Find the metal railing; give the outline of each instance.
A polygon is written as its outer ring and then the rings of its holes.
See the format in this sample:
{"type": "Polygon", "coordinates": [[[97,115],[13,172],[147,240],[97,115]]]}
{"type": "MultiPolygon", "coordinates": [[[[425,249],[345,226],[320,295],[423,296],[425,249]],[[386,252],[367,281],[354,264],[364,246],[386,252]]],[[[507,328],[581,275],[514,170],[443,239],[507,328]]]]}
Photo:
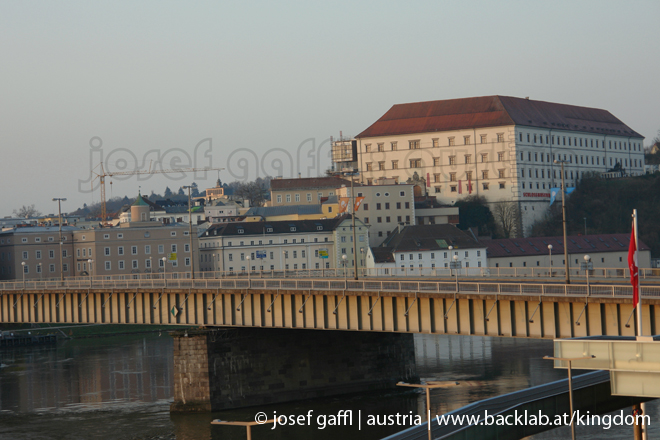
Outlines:
{"type": "MultiPolygon", "coordinates": [[[[34,290],[91,289],[128,289],[132,288],[205,289],[211,290],[230,289],[329,291],[359,291],[421,293],[449,293],[503,295],[602,297],[632,298],[632,287],[628,285],[547,284],[541,283],[490,282],[469,280],[449,281],[441,281],[370,279],[356,280],[339,278],[259,278],[249,277],[192,279],[188,278],[163,278],[161,273],[159,279],[156,274],[153,279],[117,279],[113,280],[93,279],[75,279],[44,281],[6,282],[1,284],[0,294],[14,293],[18,291],[34,290]]],[[[660,286],[641,286],[641,297],[660,298],[660,286]]]]}

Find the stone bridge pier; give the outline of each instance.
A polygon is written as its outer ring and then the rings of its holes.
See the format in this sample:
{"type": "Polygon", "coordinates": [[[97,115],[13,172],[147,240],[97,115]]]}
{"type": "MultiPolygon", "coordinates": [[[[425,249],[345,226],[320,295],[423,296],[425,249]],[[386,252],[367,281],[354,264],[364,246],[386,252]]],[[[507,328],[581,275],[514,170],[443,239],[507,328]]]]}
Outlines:
{"type": "Polygon", "coordinates": [[[245,328],[236,329],[206,328],[197,330],[177,331],[171,333],[174,340],[174,401],[170,408],[172,412],[203,412],[276,403],[389,388],[394,388],[398,381],[417,381],[413,334],[364,332],[245,328]]]}

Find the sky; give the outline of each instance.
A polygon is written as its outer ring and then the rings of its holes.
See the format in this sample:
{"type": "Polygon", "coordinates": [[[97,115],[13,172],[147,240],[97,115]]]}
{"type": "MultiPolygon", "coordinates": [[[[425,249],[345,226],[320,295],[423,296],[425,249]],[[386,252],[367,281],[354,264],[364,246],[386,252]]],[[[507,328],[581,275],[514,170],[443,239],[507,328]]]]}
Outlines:
{"type": "Polygon", "coordinates": [[[0,1],[0,185],[0,216],[10,216],[13,210],[32,203],[44,214],[57,212],[56,196],[68,198],[61,207],[64,213],[101,200],[96,173],[102,161],[107,171],[165,170],[186,167],[225,168],[208,173],[177,173],[107,177],[105,198],[178,189],[195,181],[201,189],[214,186],[218,177],[225,182],[268,176],[319,176],[329,165],[329,136],[354,136],[379,119],[393,104],[489,95],[503,95],[606,109],[643,136],[647,146],[660,129],[657,107],[660,96],[660,41],[657,30],[660,2],[656,0],[616,1],[476,1],[300,1],[198,2],[152,1],[0,1]]]}

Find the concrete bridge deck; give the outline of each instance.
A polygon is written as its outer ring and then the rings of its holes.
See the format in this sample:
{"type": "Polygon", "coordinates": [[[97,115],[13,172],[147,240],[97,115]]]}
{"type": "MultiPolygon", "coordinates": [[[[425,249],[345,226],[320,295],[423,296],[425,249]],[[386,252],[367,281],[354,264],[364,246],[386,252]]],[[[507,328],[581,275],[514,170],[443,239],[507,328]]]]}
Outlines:
{"type": "MultiPolygon", "coordinates": [[[[341,279],[242,278],[223,279],[184,279],[92,280],[86,279],[2,284],[0,292],[0,323],[35,323],[178,324],[190,326],[258,327],[452,334],[552,338],[600,335],[634,336],[634,316],[626,327],[632,310],[630,285],[601,283],[597,285],[524,282],[454,281],[367,279],[358,281],[341,279]]],[[[645,334],[655,334],[660,311],[660,287],[646,284],[642,288],[645,334]]]]}

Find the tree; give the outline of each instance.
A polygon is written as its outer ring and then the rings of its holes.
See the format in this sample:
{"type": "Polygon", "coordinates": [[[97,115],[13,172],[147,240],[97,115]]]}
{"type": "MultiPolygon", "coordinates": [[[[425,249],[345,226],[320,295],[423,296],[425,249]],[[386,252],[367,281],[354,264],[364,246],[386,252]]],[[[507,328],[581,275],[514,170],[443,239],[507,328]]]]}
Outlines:
{"type": "Polygon", "coordinates": [[[459,222],[458,227],[463,230],[470,228],[478,228],[478,235],[495,235],[496,229],[493,215],[486,202],[485,198],[475,195],[471,195],[455,203],[454,206],[459,207],[459,222]]]}
{"type": "Polygon", "coordinates": [[[177,195],[185,195],[185,193],[182,187],[180,187],[177,193],[177,195]]]}
{"type": "Polygon", "coordinates": [[[173,194],[173,193],[169,187],[168,185],[164,193],[164,197],[167,198],[171,197],[173,194]]]}
{"type": "Polygon", "coordinates": [[[266,199],[266,190],[257,183],[255,182],[247,182],[243,183],[239,183],[235,188],[234,194],[237,198],[249,200],[250,206],[263,206],[266,199]]]}
{"type": "Polygon", "coordinates": [[[192,186],[191,193],[191,197],[199,197],[200,193],[199,192],[198,186],[194,181],[191,186],[192,186]]]}
{"type": "Polygon", "coordinates": [[[494,218],[497,225],[503,238],[510,238],[515,231],[520,217],[520,212],[517,203],[512,201],[508,202],[502,201],[497,203],[496,202],[493,212],[494,218]]]}
{"type": "Polygon", "coordinates": [[[31,204],[33,205],[27,206],[23,205],[21,208],[13,210],[13,213],[16,217],[25,218],[37,217],[41,215],[41,212],[36,209],[34,204],[31,204]]]}

